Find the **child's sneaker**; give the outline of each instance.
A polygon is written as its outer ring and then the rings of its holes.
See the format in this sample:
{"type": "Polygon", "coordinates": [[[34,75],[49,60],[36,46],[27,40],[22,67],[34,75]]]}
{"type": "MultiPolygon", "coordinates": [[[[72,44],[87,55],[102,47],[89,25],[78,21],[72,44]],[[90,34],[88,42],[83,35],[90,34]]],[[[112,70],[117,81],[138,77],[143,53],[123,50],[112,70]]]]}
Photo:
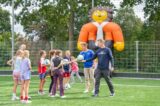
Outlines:
{"type": "Polygon", "coordinates": [[[41,95],[41,91],[38,91],[38,94],[41,95]]]}
{"type": "Polygon", "coordinates": [[[92,91],[93,95],[95,92],[94,88],[92,91]]]}
{"type": "Polygon", "coordinates": [[[20,98],[15,95],[13,95],[11,100],[14,101],[15,100],[19,100],[20,98]]]}
{"type": "Polygon", "coordinates": [[[46,93],[43,91],[38,91],[39,96],[40,95],[44,95],[46,93]]]}
{"type": "Polygon", "coordinates": [[[68,89],[68,85],[66,84],[65,83],[64,89],[67,90],[68,89]]]}
{"type": "Polygon", "coordinates": [[[31,100],[31,96],[28,96],[28,99],[31,100]]]}
{"type": "Polygon", "coordinates": [[[42,90],[41,95],[45,95],[45,92],[43,91],[42,90]]]}
{"type": "Polygon", "coordinates": [[[27,104],[33,102],[29,100],[24,100],[24,103],[27,104]]]}
{"type": "Polygon", "coordinates": [[[16,100],[16,96],[12,96],[12,100],[11,98],[12,101],[16,100]]]}
{"type": "Polygon", "coordinates": [[[55,96],[57,97],[61,96],[60,95],[56,93],[55,96]]]}
{"type": "Polygon", "coordinates": [[[70,88],[71,88],[70,84],[67,84],[67,87],[70,88]]]}
{"type": "Polygon", "coordinates": [[[16,96],[16,98],[15,96],[16,100],[19,100],[20,98],[16,96]]]}
{"type": "Polygon", "coordinates": [[[85,89],[84,93],[88,93],[90,91],[86,90],[85,89]]]}
{"type": "Polygon", "coordinates": [[[21,103],[25,103],[25,100],[20,100],[21,103]]]}
{"type": "Polygon", "coordinates": [[[51,93],[50,92],[48,96],[51,96],[53,94],[51,93]]]}
{"type": "Polygon", "coordinates": [[[64,96],[61,96],[62,99],[67,97],[63,95],[64,96]]]}
{"type": "Polygon", "coordinates": [[[50,95],[50,97],[54,98],[56,96],[54,95],[50,95]]]}

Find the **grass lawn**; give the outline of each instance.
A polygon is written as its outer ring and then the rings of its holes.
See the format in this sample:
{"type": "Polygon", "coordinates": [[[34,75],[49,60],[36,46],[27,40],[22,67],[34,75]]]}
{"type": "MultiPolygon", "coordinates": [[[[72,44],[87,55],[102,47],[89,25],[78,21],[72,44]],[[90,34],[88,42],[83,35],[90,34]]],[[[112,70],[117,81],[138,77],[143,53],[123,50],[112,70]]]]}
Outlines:
{"type": "MultiPolygon", "coordinates": [[[[30,90],[30,95],[32,98],[32,102],[31,104],[27,104],[27,106],[51,106],[49,105],[58,106],[160,106],[160,80],[156,80],[136,79],[129,79],[117,78],[113,78],[113,83],[115,87],[116,95],[113,97],[109,97],[109,92],[108,88],[105,83],[104,80],[101,80],[101,85],[99,97],[95,98],[90,96],[93,94],[91,93],[84,94],[83,92],[84,88],[84,83],[78,83],[73,84],[71,89],[65,91],[65,95],[68,97],[64,99],[58,98],[60,97],[54,98],[48,97],[48,93],[42,96],[37,94],[38,86],[39,81],[37,76],[32,76],[30,90]]],[[[20,106],[24,105],[19,102],[21,101],[11,101],[11,97],[12,83],[12,77],[10,76],[0,76],[0,106],[20,106]]],[[[45,86],[45,90],[47,93],[50,80],[48,77],[45,86]]],[[[18,87],[17,91],[19,96],[20,87],[18,87]]]]}
{"type": "MultiPolygon", "coordinates": [[[[7,66],[3,67],[0,67],[0,71],[12,71],[12,70],[11,66],[7,66]]],[[[32,71],[37,72],[38,70],[38,66],[32,66],[32,71]]],[[[79,68],[81,72],[83,69],[83,68],[79,68]]]]}
{"type": "MultiPolygon", "coordinates": [[[[11,71],[12,70],[11,66],[6,66],[4,67],[0,67],[0,71],[11,71]]],[[[37,66],[33,66],[32,69],[33,71],[37,71],[38,70],[37,66]]]]}

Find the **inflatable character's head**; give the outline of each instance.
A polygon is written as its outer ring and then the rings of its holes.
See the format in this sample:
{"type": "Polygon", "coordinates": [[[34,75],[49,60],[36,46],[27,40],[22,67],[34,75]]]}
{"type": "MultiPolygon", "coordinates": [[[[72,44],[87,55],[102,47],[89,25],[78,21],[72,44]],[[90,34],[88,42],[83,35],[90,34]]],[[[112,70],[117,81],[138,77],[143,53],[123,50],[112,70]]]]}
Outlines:
{"type": "Polygon", "coordinates": [[[90,20],[96,22],[101,23],[105,21],[112,21],[113,17],[113,10],[107,7],[95,7],[91,9],[89,13],[89,16],[90,20]]]}

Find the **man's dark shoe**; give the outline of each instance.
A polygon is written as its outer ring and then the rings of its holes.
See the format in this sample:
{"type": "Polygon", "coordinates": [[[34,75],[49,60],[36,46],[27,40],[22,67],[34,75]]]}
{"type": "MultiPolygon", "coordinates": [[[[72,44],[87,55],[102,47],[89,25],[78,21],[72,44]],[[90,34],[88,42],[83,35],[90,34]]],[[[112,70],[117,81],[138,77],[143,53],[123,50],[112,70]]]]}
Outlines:
{"type": "Polygon", "coordinates": [[[91,96],[93,97],[98,97],[98,94],[94,94],[94,95],[91,96]]]}
{"type": "Polygon", "coordinates": [[[111,97],[115,96],[115,93],[111,93],[110,95],[111,97]]]}

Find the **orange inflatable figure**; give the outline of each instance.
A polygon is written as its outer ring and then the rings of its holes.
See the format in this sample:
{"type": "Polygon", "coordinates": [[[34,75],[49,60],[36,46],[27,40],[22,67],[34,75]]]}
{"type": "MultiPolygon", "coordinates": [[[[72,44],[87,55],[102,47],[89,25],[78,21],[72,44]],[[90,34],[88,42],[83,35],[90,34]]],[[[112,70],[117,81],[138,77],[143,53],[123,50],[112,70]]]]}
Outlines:
{"type": "Polygon", "coordinates": [[[96,44],[96,40],[100,39],[104,39],[105,41],[105,46],[109,47],[110,48],[114,47],[117,51],[122,51],[124,48],[124,41],[122,31],[119,25],[113,22],[111,22],[112,20],[113,15],[112,17],[113,12],[110,8],[104,7],[96,7],[92,9],[91,9],[90,13],[90,17],[92,20],[93,21],[82,26],[81,30],[79,35],[78,42],[77,46],[79,50],[81,50],[81,46],[80,43],[83,42],[87,42],[90,49],[95,49],[97,48],[96,44]]]}

